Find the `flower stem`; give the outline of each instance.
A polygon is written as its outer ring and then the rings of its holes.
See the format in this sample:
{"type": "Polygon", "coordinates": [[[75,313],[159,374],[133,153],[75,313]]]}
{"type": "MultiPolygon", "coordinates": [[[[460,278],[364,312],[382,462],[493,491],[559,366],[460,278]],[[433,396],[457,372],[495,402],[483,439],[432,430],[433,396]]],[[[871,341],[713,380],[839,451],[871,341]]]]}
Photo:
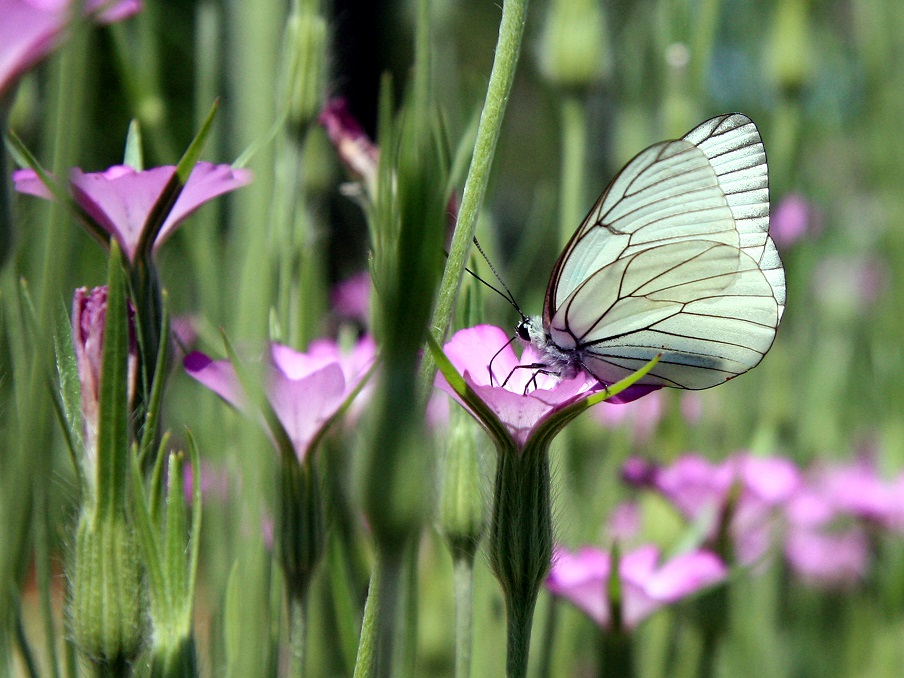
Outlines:
{"type": "Polygon", "coordinates": [[[290,662],[289,677],[294,678],[299,678],[304,675],[304,652],[307,628],[305,623],[306,611],[306,599],[300,596],[289,596],[289,636],[290,662]]]}
{"type": "Polygon", "coordinates": [[[469,678],[470,674],[472,650],[473,594],[473,554],[467,556],[463,555],[457,556],[453,562],[455,586],[456,620],[455,661],[455,678],[469,678]]]}
{"type": "Polygon", "coordinates": [[[521,678],[526,675],[533,615],[539,590],[548,573],[552,554],[552,528],[548,445],[541,443],[528,447],[519,454],[511,450],[499,451],[490,540],[490,561],[505,596],[508,621],[507,674],[511,678],[521,678]]]}
{"type": "Polygon", "coordinates": [[[394,675],[393,666],[395,656],[393,640],[395,636],[396,626],[395,622],[403,560],[398,551],[381,549],[377,554],[373,569],[365,610],[355,669],[353,678],[373,678],[394,675]]]}
{"type": "MultiPolygon", "coordinates": [[[[528,0],[504,0],[498,39],[485,102],[481,115],[471,162],[464,187],[461,205],[431,325],[436,342],[442,343],[450,322],[488,183],[490,169],[514,77],[524,30],[528,0]]],[[[429,353],[425,352],[421,370],[422,384],[428,381],[431,387],[435,364],[429,353]]]]}

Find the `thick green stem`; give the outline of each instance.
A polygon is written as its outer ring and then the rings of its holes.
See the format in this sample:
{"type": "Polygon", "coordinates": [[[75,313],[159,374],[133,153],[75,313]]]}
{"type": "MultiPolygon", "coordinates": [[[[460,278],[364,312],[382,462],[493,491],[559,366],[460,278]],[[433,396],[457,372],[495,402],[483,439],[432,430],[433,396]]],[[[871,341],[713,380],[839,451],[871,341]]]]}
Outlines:
{"type": "Polygon", "coordinates": [[[507,675],[511,678],[520,678],[526,675],[533,615],[538,594],[549,570],[552,553],[552,528],[548,447],[535,444],[519,454],[511,450],[500,451],[497,472],[490,540],[490,561],[505,596],[508,624],[507,675]]]}
{"type": "Polygon", "coordinates": [[[395,550],[380,550],[374,563],[365,611],[354,674],[354,678],[373,678],[398,675],[393,671],[393,665],[396,654],[394,648],[395,633],[397,629],[396,616],[403,562],[399,552],[395,550]]]}
{"type": "Polygon", "coordinates": [[[600,678],[634,678],[636,674],[633,657],[633,639],[628,633],[621,631],[603,631],[601,640],[602,648],[602,659],[599,671],[600,678]]]}
{"type": "MultiPolygon", "coordinates": [[[[490,169],[515,74],[526,19],[528,0],[504,0],[498,39],[485,102],[481,116],[470,166],[466,179],[458,218],[440,288],[439,296],[431,324],[432,332],[438,343],[442,343],[450,323],[489,179],[490,169]]],[[[426,351],[421,370],[422,386],[431,387],[436,363],[426,351]]]]}
{"type": "Polygon", "coordinates": [[[455,678],[469,678],[471,672],[473,605],[473,555],[467,556],[462,555],[455,558],[454,563],[455,596],[456,612],[455,667],[455,678]]]}
{"type": "Polygon", "coordinates": [[[289,636],[290,662],[289,677],[294,678],[299,678],[304,675],[304,656],[306,632],[305,614],[306,602],[304,598],[297,596],[289,596],[289,636]]]}

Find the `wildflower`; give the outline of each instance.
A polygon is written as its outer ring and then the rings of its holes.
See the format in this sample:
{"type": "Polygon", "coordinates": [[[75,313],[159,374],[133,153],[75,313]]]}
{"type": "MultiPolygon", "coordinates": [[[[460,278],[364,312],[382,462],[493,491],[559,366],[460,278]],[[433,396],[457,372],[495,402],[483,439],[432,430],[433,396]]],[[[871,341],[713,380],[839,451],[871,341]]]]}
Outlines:
{"type": "Polygon", "coordinates": [[[367,271],[362,271],[342,281],[335,286],[331,293],[331,301],[334,312],[338,318],[352,321],[357,323],[363,327],[369,324],[371,294],[372,285],[370,275],[367,271]]]}
{"type": "MultiPolygon", "coordinates": [[[[118,165],[96,173],[86,173],[77,168],[71,169],[69,184],[72,196],[76,203],[101,229],[102,233],[92,233],[101,239],[112,237],[118,242],[130,264],[141,254],[137,251],[145,229],[149,227],[149,217],[159,198],[176,170],[176,166],[163,166],[141,171],[125,165],[118,165]]],[[[183,221],[202,205],[213,198],[249,183],[251,179],[250,171],[243,169],[234,169],[228,165],[217,165],[207,162],[197,162],[185,185],[153,242],[148,244],[154,251],[171,236],[183,221]]],[[[16,191],[48,199],[54,197],[32,169],[24,169],[14,172],[13,177],[16,191]]]]}
{"type": "Polygon", "coordinates": [[[790,568],[799,577],[810,584],[831,588],[847,588],[864,579],[869,563],[869,544],[866,532],[861,525],[847,525],[839,528],[837,524],[843,515],[827,496],[814,486],[809,485],[804,488],[790,501],[786,511],[788,524],[785,537],[784,554],[790,568]]]}
{"type": "Polygon", "coordinates": [[[664,395],[660,392],[655,392],[632,403],[612,403],[606,402],[592,409],[593,416],[602,423],[610,427],[624,426],[629,427],[635,444],[643,444],[649,442],[657,427],[662,417],[664,408],[664,395]]]}
{"type": "MultiPolygon", "coordinates": [[[[533,613],[538,593],[548,574],[553,550],[549,458],[549,447],[555,435],[581,411],[616,394],[624,402],[656,390],[619,384],[611,389],[582,373],[566,380],[538,369],[541,358],[530,345],[525,347],[519,360],[505,332],[497,327],[482,325],[458,331],[445,346],[444,352],[434,351],[442,374],[437,376],[437,387],[449,394],[485,427],[497,447],[497,467],[489,536],[490,563],[505,597],[508,620],[508,663],[510,675],[519,675],[526,665],[533,613]]],[[[634,378],[642,377],[643,369],[634,378]]]]}
{"type": "MultiPolygon", "coordinates": [[[[295,454],[300,462],[304,461],[316,439],[349,397],[359,386],[375,358],[375,346],[372,339],[366,336],[359,341],[350,354],[344,354],[335,342],[323,340],[313,342],[306,354],[277,343],[271,344],[266,366],[265,383],[267,400],[293,446],[295,454]]],[[[231,362],[227,360],[214,361],[202,353],[194,351],[184,359],[185,369],[191,376],[215,392],[238,409],[248,411],[250,407],[249,399],[231,362]]],[[[273,439],[278,439],[277,432],[270,430],[273,439]]]]}
{"type": "Polygon", "coordinates": [[[736,559],[743,564],[753,564],[766,553],[772,541],[776,512],[793,497],[801,482],[799,471],[790,461],[779,457],[762,458],[740,453],[716,465],[697,455],[686,455],[667,467],[653,465],[636,458],[628,461],[623,468],[623,477],[631,485],[655,489],[673,504],[688,521],[706,521],[710,542],[714,543],[727,537],[734,546],[736,559]]]}
{"type": "Polygon", "coordinates": [[[774,209],[770,219],[770,234],[779,247],[788,247],[807,236],[812,234],[818,229],[815,211],[804,197],[795,193],[790,193],[781,200],[774,209]]]}
{"type": "MultiPolygon", "coordinates": [[[[517,448],[523,449],[531,438],[546,424],[564,410],[594,395],[603,393],[607,387],[582,372],[571,379],[561,379],[557,376],[545,373],[537,367],[542,361],[542,356],[530,345],[526,345],[519,360],[509,342],[509,337],[500,327],[480,325],[457,332],[445,346],[445,354],[463,377],[466,383],[502,424],[517,448]]],[[[656,388],[633,386],[611,398],[607,402],[629,402],[650,392],[656,388]]],[[[455,399],[473,414],[473,410],[449,384],[444,377],[439,376],[436,385],[455,399]]]]}
{"type": "Polygon", "coordinates": [[[624,555],[618,561],[618,577],[620,597],[617,607],[610,598],[611,553],[592,547],[585,547],[573,553],[561,547],[556,549],[550,574],[545,586],[554,594],[567,599],[588,615],[597,625],[608,630],[633,629],[654,612],[724,580],[727,575],[727,569],[717,556],[707,551],[696,551],[685,553],[661,564],[659,551],[655,546],[646,545],[624,555]]]}
{"type": "Polygon", "coordinates": [[[0,23],[0,99],[24,73],[46,57],[65,40],[67,30],[71,22],[74,9],[81,7],[86,17],[104,24],[120,21],[140,11],[142,4],[140,0],[91,0],[75,2],[68,0],[0,0],[0,15],[3,19],[0,23]]]}

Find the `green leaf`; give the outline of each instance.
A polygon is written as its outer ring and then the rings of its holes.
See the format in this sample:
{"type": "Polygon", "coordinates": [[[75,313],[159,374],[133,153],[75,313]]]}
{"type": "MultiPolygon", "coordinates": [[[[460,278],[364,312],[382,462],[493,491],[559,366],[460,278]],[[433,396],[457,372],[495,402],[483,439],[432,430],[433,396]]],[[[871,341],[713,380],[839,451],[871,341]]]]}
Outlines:
{"type": "Polygon", "coordinates": [[[165,576],[162,564],[162,549],[149,508],[141,471],[137,458],[133,455],[131,466],[131,492],[132,498],[130,515],[135,529],[135,537],[142,555],[142,560],[146,569],[150,593],[151,615],[156,620],[167,613],[167,589],[165,576]]]}
{"type": "Polygon", "coordinates": [[[152,450],[156,436],[162,402],[162,397],[166,380],[166,366],[169,358],[170,336],[170,324],[167,292],[162,290],[162,316],[159,347],[155,365],[159,367],[155,371],[151,391],[146,407],[139,453],[142,464],[152,450]]]}
{"type": "Polygon", "coordinates": [[[98,439],[97,461],[98,471],[98,509],[95,520],[107,513],[107,517],[125,510],[129,450],[128,393],[129,324],[121,253],[117,243],[112,241],[109,263],[108,287],[99,394],[98,439]]]}
{"type": "Polygon", "coordinates": [[[130,123],[126,140],[124,155],[123,164],[132,168],[137,171],[144,171],[144,165],[142,143],[142,135],[140,125],[137,119],[133,119],[130,123]]]}
{"type": "Polygon", "coordinates": [[[209,135],[218,106],[218,101],[216,101],[195,137],[189,145],[176,167],[176,171],[164,187],[159,197],[150,211],[141,233],[133,260],[142,260],[150,254],[157,236],[175,204],[185,185],[191,172],[198,160],[209,135]]]}

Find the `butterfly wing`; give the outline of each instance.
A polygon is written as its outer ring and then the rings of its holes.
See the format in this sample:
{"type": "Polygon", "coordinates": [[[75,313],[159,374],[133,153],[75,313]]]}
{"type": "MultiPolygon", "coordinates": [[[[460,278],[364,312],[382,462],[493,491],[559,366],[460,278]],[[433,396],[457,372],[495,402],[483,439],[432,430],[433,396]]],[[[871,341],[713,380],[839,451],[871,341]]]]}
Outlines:
{"type": "Polygon", "coordinates": [[[632,372],[660,352],[664,357],[642,383],[697,389],[712,386],[754,367],[771,344],[785,303],[784,273],[775,247],[768,235],[768,191],[765,156],[758,132],[752,122],[743,115],[733,114],[708,120],[681,139],[657,144],[639,153],[610,184],[564,250],[554,270],[548,287],[543,322],[552,344],[579,357],[582,367],[599,379],[610,383],[632,372]]]}

